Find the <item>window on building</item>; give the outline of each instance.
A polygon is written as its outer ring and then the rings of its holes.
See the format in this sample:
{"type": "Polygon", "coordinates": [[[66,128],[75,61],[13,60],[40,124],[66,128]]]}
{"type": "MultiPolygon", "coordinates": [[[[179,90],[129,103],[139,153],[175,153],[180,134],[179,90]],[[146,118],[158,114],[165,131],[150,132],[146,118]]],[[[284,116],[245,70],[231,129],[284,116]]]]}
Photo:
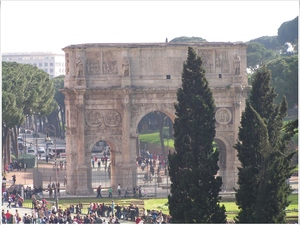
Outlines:
{"type": "Polygon", "coordinates": [[[39,67],[42,67],[42,63],[39,63],[39,67]]]}
{"type": "Polygon", "coordinates": [[[50,63],[50,67],[53,67],[53,63],[50,63]]]}
{"type": "Polygon", "coordinates": [[[37,63],[32,64],[35,66],[37,66],[37,63]]]}
{"type": "Polygon", "coordinates": [[[47,64],[45,61],[44,66],[48,66],[48,62],[47,64]]]}
{"type": "Polygon", "coordinates": [[[48,69],[45,68],[44,71],[48,73],[48,69]]]}
{"type": "Polygon", "coordinates": [[[50,69],[50,73],[53,73],[53,69],[50,69]]]}

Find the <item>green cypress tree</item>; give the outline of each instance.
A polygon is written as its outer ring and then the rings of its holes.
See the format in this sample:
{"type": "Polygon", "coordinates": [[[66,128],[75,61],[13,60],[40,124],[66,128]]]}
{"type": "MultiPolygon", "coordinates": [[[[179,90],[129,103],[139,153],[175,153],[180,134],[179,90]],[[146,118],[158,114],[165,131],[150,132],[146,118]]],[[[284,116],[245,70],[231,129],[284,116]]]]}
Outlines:
{"type": "Polygon", "coordinates": [[[288,154],[287,142],[291,139],[292,135],[285,134],[283,127],[283,119],[287,113],[287,105],[285,97],[279,105],[275,105],[274,101],[276,94],[270,85],[271,77],[271,73],[264,66],[258,69],[254,76],[253,85],[250,95],[249,101],[247,101],[245,110],[242,115],[241,126],[239,132],[239,140],[235,147],[238,153],[238,157],[241,163],[239,170],[238,179],[239,188],[236,194],[236,201],[240,211],[235,221],[242,223],[285,223],[285,209],[288,205],[287,197],[291,194],[291,188],[286,182],[292,173],[291,160],[295,152],[288,154]]]}
{"type": "Polygon", "coordinates": [[[175,106],[177,116],[174,123],[174,140],[175,152],[169,155],[169,173],[171,181],[171,195],[168,196],[170,214],[172,217],[172,222],[179,223],[226,223],[225,206],[220,206],[219,199],[219,193],[221,189],[222,181],[221,177],[216,177],[219,168],[218,166],[219,154],[218,150],[214,151],[212,145],[215,135],[215,106],[212,93],[208,86],[208,82],[205,77],[205,72],[201,58],[197,56],[193,48],[189,46],[187,59],[183,66],[182,79],[182,86],[177,93],[177,98],[178,102],[175,106]]]}

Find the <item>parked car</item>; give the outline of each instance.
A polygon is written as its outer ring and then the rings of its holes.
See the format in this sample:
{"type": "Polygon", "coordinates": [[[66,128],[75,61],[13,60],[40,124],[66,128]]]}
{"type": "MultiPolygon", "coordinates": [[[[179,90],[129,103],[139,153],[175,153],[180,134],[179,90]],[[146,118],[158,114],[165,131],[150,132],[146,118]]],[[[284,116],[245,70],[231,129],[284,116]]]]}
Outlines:
{"type": "Polygon", "coordinates": [[[35,149],[28,149],[27,152],[27,154],[36,155],[36,153],[35,149]]]}
{"type": "Polygon", "coordinates": [[[37,152],[38,156],[39,157],[46,157],[46,151],[44,147],[38,147],[38,154],[37,152]]]}
{"type": "Polygon", "coordinates": [[[46,141],[46,145],[54,145],[54,142],[50,139],[46,141]]]}

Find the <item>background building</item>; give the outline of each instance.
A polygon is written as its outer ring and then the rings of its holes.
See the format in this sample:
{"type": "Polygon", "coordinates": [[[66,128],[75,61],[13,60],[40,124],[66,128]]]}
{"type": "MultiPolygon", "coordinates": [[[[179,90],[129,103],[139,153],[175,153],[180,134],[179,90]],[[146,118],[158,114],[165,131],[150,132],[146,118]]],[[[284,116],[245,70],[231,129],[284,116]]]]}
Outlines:
{"type": "Polygon", "coordinates": [[[3,53],[2,56],[2,61],[9,62],[15,62],[23,64],[30,64],[39,68],[43,70],[50,75],[50,78],[65,74],[65,56],[66,55],[62,54],[47,52],[34,52],[32,53],[3,53]]]}

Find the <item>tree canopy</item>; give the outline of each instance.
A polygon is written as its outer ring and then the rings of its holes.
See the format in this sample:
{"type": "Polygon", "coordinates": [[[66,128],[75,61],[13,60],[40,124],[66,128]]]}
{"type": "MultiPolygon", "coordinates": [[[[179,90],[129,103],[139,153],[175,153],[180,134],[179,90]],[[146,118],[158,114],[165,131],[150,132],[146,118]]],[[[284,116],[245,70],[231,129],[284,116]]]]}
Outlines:
{"type": "Polygon", "coordinates": [[[272,50],[270,50],[264,47],[264,45],[258,42],[250,42],[248,43],[247,52],[247,68],[251,70],[253,72],[260,66],[264,63],[265,63],[275,58],[279,57],[279,54],[272,50]]]}
{"type": "Polygon", "coordinates": [[[25,120],[26,116],[35,114],[44,115],[50,113],[53,109],[52,104],[54,93],[53,84],[47,73],[31,65],[25,64],[19,64],[15,62],[2,62],[2,126],[3,134],[2,138],[4,158],[6,159],[6,164],[10,159],[10,146],[8,137],[9,130],[17,126],[18,128],[25,120]]]}
{"type": "Polygon", "coordinates": [[[182,79],[182,86],[177,93],[177,103],[175,104],[176,116],[173,128],[174,130],[174,140],[175,152],[169,155],[169,173],[171,181],[171,195],[169,195],[169,209],[172,217],[172,221],[176,223],[226,223],[225,207],[219,205],[219,193],[221,189],[222,181],[221,177],[217,176],[219,151],[213,151],[213,142],[215,135],[215,106],[212,94],[208,82],[205,77],[205,71],[201,58],[197,56],[194,49],[189,46],[187,59],[183,66],[182,79]]]}
{"type": "Polygon", "coordinates": [[[276,91],[277,94],[278,92],[278,96],[275,100],[275,103],[279,103],[283,97],[284,96],[286,96],[288,103],[288,108],[292,108],[296,105],[298,105],[298,55],[293,55],[295,56],[288,56],[279,58],[272,60],[267,63],[267,67],[272,73],[272,86],[274,86],[276,91]]]}
{"type": "Polygon", "coordinates": [[[207,42],[206,39],[204,39],[200,37],[192,37],[180,36],[182,37],[177,37],[171,40],[170,42],[207,42]]]}
{"type": "Polygon", "coordinates": [[[278,42],[282,45],[283,45],[287,42],[294,44],[297,44],[298,40],[298,15],[297,17],[290,21],[284,22],[278,29],[278,42]]]}
{"type": "Polygon", "coordinates": [[[289,204],[287,198],[291,193],[291,189],[289,185],[286,181],[292,174],[293,167],[291,165],[291,160],[296,152],[289,153],[287,143],[291,140],[292,128],[283,129],[283,119],[287,114],[287,105],[285,97],[280,104],[276,105],[274,101],[276,94],[271,84],[271,73],[264,65],[255,72],[253,81],[253,85],[245,110],[242,114],[241,124],[238,136],[238,142],[234,147],[236,148],[241,165],[239,168],[238,179],[239,189],[236,190],[236,201],[240,211],[235,220],[240,223],[285,223],[285,209],[289,204]]]}
{"type": "Polygon", "coordinates": [[[251,43],[258,43],[262,44],[264,48],[271,50],[278,50],[280,49],[282,45],[279,44],[277,36],[264,36],[254,39],[253,39],[248,42],[248,44],[251,43]]]}

